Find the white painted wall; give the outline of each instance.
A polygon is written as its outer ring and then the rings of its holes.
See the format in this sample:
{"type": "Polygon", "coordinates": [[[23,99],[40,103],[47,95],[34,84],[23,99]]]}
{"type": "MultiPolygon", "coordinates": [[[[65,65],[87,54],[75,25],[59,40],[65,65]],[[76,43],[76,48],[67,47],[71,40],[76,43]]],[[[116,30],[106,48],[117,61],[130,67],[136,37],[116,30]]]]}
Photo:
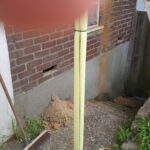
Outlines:
{"type": "Polygon", "coordinates": [[[137,6],[136,7],[137,11],[146,11],[145,4],[144,5],[144,0],[137,0],[137,6]]]}
{"type": "MultiPolygon", "coordinates": [[[[12,99],[13,99],[13,92],[11,76],[10,69],[10,65],[8,51],[7,43],[5,33],[4,27],[2,23],[0,23],[0,74],[1,74],[3,78],[5,83],[6,83],[7,88],[12,99]]],[[[9,138],[12,134],[12,123],[13,115],[3,90],[1,84],[0,85],[0,143],[3,142],[9,138]]]]}

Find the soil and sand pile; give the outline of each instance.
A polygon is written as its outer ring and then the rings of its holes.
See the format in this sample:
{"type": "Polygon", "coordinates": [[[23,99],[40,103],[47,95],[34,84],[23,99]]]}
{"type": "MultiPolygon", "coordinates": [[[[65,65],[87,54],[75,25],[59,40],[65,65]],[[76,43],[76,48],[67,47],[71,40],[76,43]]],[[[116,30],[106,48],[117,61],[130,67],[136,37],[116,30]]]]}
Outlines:
{"type": "Polygon", "coordinates": [[[62,127],[66,127],[69,123],[73,115],[73,103],[70,101],[62,100],[58,97],[57,96],[53,96],[51,101],[45,111],[43,115],[43,126],[47,129],[49,130],[58,129],[62,127]]]}
{"type": "MultiPolygon", "coordinates": [[[[73,102],[69,100],[63,100],[61,99],[57,96],[53,96],[50,102],[43,115],[43,125],[46,129],[51,130],[55,130],[64,127],[66,127],[69,123],[72,118],[73,114],[73,102]]],[[[136,99],[132,97],[130,98],[120,96],[113,100],[113,102],[119,105],[125,106],[131,108],[138,108],[143,105],[143,102],[136,99]]]]}

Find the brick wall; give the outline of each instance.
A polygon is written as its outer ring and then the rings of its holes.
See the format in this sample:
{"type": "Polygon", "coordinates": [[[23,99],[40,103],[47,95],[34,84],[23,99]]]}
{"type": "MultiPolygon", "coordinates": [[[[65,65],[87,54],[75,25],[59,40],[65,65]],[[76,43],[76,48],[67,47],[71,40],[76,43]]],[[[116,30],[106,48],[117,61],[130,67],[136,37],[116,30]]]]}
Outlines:
{"type": "MultiPolygon", "coordinates": [[[[24,91],[29,90],[43,82],[73,67],[73,46],[74,30],[73,26],[69,26],[65,28],[63,27],[55,29],[48,29],[46,28],[41,30],[32,28],[21,29],[18,27],[7,25],[5,26],[7,37],[10,57],[11,65],[11,69],[14,91],[16,95],[24,91]]],[[[109,39],[110,40],[109,45],[109,50],[117,45],[129,40],[130,36],[132,20],[135,8],[135,0],[113,0],[113,8],[112,6],[113,11],[111,20],[109,23],[111,29],[109,39]]],[[[88,37],[87,60],[91,59],[98,55],[100,51],[102,46],[101,41],[102,36],[102,32],[95,31],[97,32],[89,33],[88,37]]],[[[104,1],[100,4],[104,5],[104,1]]],[[[103,12],[100,13],[103,14],[103,12]]]]}

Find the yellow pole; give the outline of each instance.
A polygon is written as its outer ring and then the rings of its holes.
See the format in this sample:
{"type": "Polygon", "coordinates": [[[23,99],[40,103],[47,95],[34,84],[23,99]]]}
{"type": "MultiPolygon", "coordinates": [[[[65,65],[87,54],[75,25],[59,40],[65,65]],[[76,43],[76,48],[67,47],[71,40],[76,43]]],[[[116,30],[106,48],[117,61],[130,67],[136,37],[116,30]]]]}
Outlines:
{"type": "Polygon", "coordinates": [[[88,20],[87,13],[86,13],[78,19],[75,24],[75,30],[74,49],[74,150],[83,150],[84,136],[84,114],[85,96],[85,75],[86,61],[86,57],[87,39],[87,30],[88,20]]]}

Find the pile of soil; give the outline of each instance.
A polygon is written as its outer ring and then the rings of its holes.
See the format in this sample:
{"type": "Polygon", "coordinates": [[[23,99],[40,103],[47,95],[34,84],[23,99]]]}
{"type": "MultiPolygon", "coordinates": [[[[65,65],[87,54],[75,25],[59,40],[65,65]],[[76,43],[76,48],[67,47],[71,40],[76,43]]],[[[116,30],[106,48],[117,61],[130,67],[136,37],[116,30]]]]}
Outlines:
{"type": "Polygon", "coordinates": [[[69,123],[69,122],[71,119],[73,115],[73,103],[70,101],[62,100],[57,96],[53,96],[51,101],[45,111],[43,115],[43,126],[47,129],[49,130],[58,129],[62,127],[66,127],[69,123]]]}

